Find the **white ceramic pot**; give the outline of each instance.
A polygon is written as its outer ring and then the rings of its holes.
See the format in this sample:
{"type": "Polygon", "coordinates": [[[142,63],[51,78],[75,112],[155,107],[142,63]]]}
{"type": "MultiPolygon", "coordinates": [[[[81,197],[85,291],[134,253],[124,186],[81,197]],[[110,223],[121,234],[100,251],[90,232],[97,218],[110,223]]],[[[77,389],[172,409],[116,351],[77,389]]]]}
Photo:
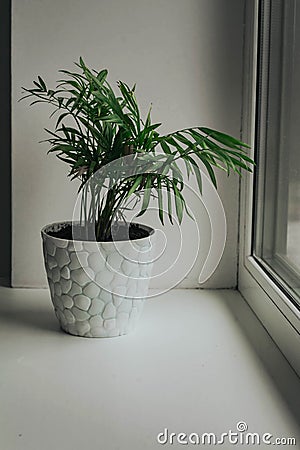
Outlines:
{"type": "Polygon", "coordinates": [[[140,225],[149,233],[148,237],[134,240],[97,243],[93,241],[82,241],[62,239],[49,235],[71,225],[71,221],[48,225],[42,229],[43,250],[48,281],[55,312],[63,330],[73,335],[88,337],[113,337],[129,333],[134,329],[142,311],[144,301],[147,295],[152,266],[153,248],[155,233],[153,229],[144,225],[140,225]]]}

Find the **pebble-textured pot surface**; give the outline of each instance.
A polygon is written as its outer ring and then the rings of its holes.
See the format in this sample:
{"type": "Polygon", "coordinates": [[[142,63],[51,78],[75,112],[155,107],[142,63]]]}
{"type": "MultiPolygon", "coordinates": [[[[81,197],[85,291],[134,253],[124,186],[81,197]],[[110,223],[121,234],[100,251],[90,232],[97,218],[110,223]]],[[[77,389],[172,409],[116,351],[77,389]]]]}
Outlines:
{"type": "Polygon", "coordinates": [[[71,334],[86,337],[113,337],[126,334],[134,329],[143,307],[144,300],[147,294],[152,267],[152,253],[153,235],[148,237],[131,241],[122,241],[101,243],[60,239],[49,235],[48,231],[57,231],[71,222],[54,223],[42,229],[42,235],[45,266],[52,300],[57,317],[63,330],[71,334]]]}

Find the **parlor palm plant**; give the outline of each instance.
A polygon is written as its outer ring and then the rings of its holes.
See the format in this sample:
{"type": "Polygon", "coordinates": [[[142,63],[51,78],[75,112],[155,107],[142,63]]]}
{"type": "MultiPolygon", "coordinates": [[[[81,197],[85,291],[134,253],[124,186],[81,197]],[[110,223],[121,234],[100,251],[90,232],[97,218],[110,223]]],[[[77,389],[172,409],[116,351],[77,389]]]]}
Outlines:
{"type": "Polygon", "coordinates": [[[81,195],[81,213],[80,222],[57,222],[44,227],[41,232],[45,265],[53,306],[62,329],[71,334],[87,337],[111,337],[126,334],[133,330],[140,315],[147,293],[152,271],[155,230],[145,225],[126,222],[126,210],[140,200],[140,216],[149,208],[151,195],[157,198],[159,218],[163,224],[165,217],[164,206],[171,223],[175,214],[180,224],[185,211],[189,213],[185,202],[183,170],[195,175],[200,193],[202,189],[201,171],[198,164],[204,165],[212,182],[216,187],[215,168],[241,173],[242,169],[250,172],[253,161],[245,154],[248,145],[226,134],[204,127],[187,128],[164,135],[157,132],[160,124],[151,122],[151,107],[146,118],[142,119],[135,95],[135,85],[131,88],[123,82],[118,82],[119,92],[117,96],[107,80],[107,69],[96,72],[88,68],[81,57],[74,72],[62,70],[62,79],[58,81],[55,89],[49,89],[43,79],[39,76],[31,89],[24,88],[24,98],[33,99],[31,104],[45,103],[53,107],[53,115],[57,115],[54,130],[47,130],[50,147],[49,152],[54,152],[58,158],[70,166],[69,176],[79,181],[79,191],[81,195]]]}
{"type": "Polygon", "coordinates": [[[63,78],[58,81],[55,89],[49,89],[43,79],[39,76],[31,89],[24,88],[24,98],[33,98],[32,104],[47,103],[53,107],[53,114],[58,114],[54,130],[46,130],[50,137],[46,140],[50,145],[49,152],[55,152],[57,157],[70,166],[69,177],[80,180],[79,191],[82,191],[82,222],[94,223],[97,242],[112,240],[111,231],[113,224],[125,218],[123,213],[128,201],[133,196],[141,200],[140,216],[146,211],[149,205],[151,195],[157,196],[159,217],[164,224],[164,200],[170,222],[174,211],[180,224],[185,210],[188,214],[184,193],[183,171],[178,164],[179,160],[183,162],[188,176],[195,174],[200,194],[202,187],[201,172],[199,168],[199,162],[204,165],[213,184],[217,187],[214,168],[225,170],[229,174],[231,170],[241,175],[241,170],[251,171],[253,161],[246,153],[248,145],[233,137],[218,131],[204,127],[185,128],[162,136],[158,131],[160,123],[151,123],[151,107],[145,120],[141,116],[135,93],[135,85],[131,88],[122,81],[118,81],[119,92],[117,96],[107,80],[108,73],[106,69],[97,72],[88,68],[81,57],[75,71],[60,70],[63,78]],[[97,182],[87,184],[89,180],[102,169],[120,161],[130,155],[137,169],[125,177],[115,175],[115,170],[106,172],[106,176],[96,178],[97,182]],[[87,209],[87,185],[91,201],[87,209]],[[166,192],[166,198],[161,194],[166,192]],[[102,196],[105,189],[106,195],[102,196]]]}

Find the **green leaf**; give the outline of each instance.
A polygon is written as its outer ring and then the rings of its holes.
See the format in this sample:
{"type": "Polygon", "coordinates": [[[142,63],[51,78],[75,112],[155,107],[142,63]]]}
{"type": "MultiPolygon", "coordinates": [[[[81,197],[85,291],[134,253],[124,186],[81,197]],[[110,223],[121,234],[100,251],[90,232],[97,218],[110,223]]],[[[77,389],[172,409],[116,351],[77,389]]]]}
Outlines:
{"type": "Polygon", "coordinates": [[[187,207],[186,203],[183,199],[183,202],[184,208],[188,216],[193,220],[195,220],[194,216],[193,216],[187,207]]]}
{"type": "Polygon", "coordinates": [[[38,82],[34,81],[33,80],[33,84],[38,88],[38,92],[43,90],[42,87],[38,82]]]}
{"type": "Polygon", "coordinates": [[[65,158],[58,154],[55,156],[62,161],[68,163],[68,164],[72,165],[74,161],[73,160],[69,158],[65,158]]]}
{"type": "Polygon", "coordinates": [[[216,189],[217,189],[217,183],[215,175],[213,169],[211,165],[207,159],[206,160],[206,155],[202,154],[202,155],[201,159],[207,170],[211,180],[216,189]]]}
{"type": "Polygon", "coordinates": [[[69,112],[65,112],[67,113],[63,113],[59,116],[55,126],[55,127],[58,132],[57,128],[58,126],[65,117],[69,115],[69,112]]]}
{"type": "Polygon", "coordinates": [[[163,151],[167,154],[172,154],[172,153],[169,146],[168,146],[166,142],[162,140],[161,142],[160,140],[160,144],[163,151]]]}
{"type": "Polygon", "coordinates": [[[141,216],[147,209],[149,205],[151,193],[152,181],[152,177],[148,175],[147,176],[146,183],[144,192],[142,205],[140,213],[137,214],[137,217],[141,216]]]}
{"type": "Polygon", "coordinates": [[[183,177],[182,173],[177,164],[175,161],[172,161],[170,166],[172,171],[173,178],[179,181],[179,182],[183,182],[183,177]]]}
{"type": "Polygon", "coordinates": [[[151,123],[151,114],[152,106],[151,104],[147,115],[147,116],[145,124],[145,127],[148,127],[151,123]]]}
{"type": "Polygon", "coordinates": [[[200,194],[202,195],[202,179],[201,172],[196,162],[191,158],[191,164],[193,165],[193,169],[195,174],[198,186],[200,194]]]}
{"type": "Polygon", "coordinates": [[[82,68],[86,68],[85,64],[82,57],[80,55],[79,60],[80,65],[82,68]]]}
{"type": "Polygon", "coordinates": [[[58,97],[57,100],[58,100],[58,104],[59,108],[62,108],[63,107],[64,97],[58,97]]]}
{"type": "Polygon", "coordinates": [[[43,79],[39,76],[38,75],[38,79],[41,86],[44,92],[48,92],[47,91],[46,85],[43,79]]]}
{"type": "Polygon", "coordinates": [[[168,200],[168,213],[169,219],[171,224],[173,224],[172,211],[172,201],[170,188],[168,179],[167,181],[166,179],[167,196],[168,200]]]}
{"type": "Polygon", "coordinates": [[[157,179],[157,187],[158,199],[159,213],[159,217],[162,224],[163,225],[164,225],[163,210],[163,203],[162,190],[161,181],[159,177],[157,179]]]}
{"type": "Polygon", "coordinates": [[[42,100],[36,100],[32,102],[31,101],[30,106],[31,106],[38,103],[42,103],[44,101],[42,100]]]}
{"type": "Polygon", "coordinates": [[[177,132],[171,135],[179,141],[187,146],[187,147],[192,148],[194,147],[194,143],[192,142],[181,134],[179,133],[181,132],[177,132]]]}
{"type": "Polygon", "coordinates": [[[119,115],[113,114],[109,114],[111,115],[103,116],[102,115],[101,120],[107,122],[119,124],[124,125],[124,121],[121,119],[120,119],[119,115]]]}
{"type": "Polygon", "coordinates": [[[108,74],[108,70],[106,69],[104,69],[100,71],[97,76],[98,81],[99,81],[102,85],[105,80],[108,74]]]}
{"type": "Polygon", "coordinates": [[[44,128],[45,131],[51,135],[56,138],[59,138],[59,136],[50,130],[46,128],[44,128]]]}
{"type": "Polygon", "coordinates": [[[135,193],[138,187],[141,183],[143,179],[143,175],[139,175],[135,180],[132,186],[128,192],[126,196],[126,198],[128,198],[134,193],[135,193]]]}
{"type": "Polygon", "coordinates": [[[239,148],[240,146],[242,147],[251,148],[249,145],[227,134],[208,128],[204,127],[200,127],[199,129],[203,132],[207,134],[217,141],[229,147],[239,148]]]}
{"type": "Polygon", "coordinates": [[[174,159],[174,157],[172,154],[168,156],[166,160],[163,164],[161,168],[161,174],[164,175],[168,174],[171,168],[171,164],[174,159]]]}
{"type": "Polygon", "coordinates": [[[221,149],[226,153],[232,154],[248,162],[253,165],[255,165],[255,161],[246,155],[245,154],[245,153],[235,151],[227,149],[221,149]]]}
{"type": "Polygon", "coordinates": [[[163,124],[159,123],[156,123],[144,128],[143,131],[144,132],[147,134],[151,131],[152,131],[158,128],[163,124]]]}
{"type": "Polygon", "coordinates": [[[175,201],[176,213],[178,218],[179,224],[181,224],[183,217],[183,201],[182,196],[175,183],[174,182],[172,183],[175,196],[175,201]]]}
{"type": "Polygon", "coordinates": [[[132,90],[130,90],[129,86],[123,82],[119,81],[118,84],[120,90],[122,94],[125,101],[126,106],[130,109],[131,112],[133,112],[138,120],[139,122],[139,109],[137,104],[132,90]]]}

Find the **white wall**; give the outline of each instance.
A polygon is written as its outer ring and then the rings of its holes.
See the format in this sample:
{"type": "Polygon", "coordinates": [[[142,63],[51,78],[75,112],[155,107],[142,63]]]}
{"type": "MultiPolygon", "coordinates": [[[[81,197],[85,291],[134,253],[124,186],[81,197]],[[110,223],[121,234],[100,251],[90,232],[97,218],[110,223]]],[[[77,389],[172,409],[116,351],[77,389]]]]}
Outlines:
{"type": "MultiPolygon", "coordinates": [[[[44,286],[46,281],[42,261],[40,238],[40,228],[47,223],[71,218],[76,187],[66,179],[67,168],[53,156],[46,156],[47,145],[37,143],[44,138],[43,127],[49,126],[47,106],[29,109],[26,103],[17,103],[22,85],[28,87],[37,74],[44,76],[51,85],[57,78],[57,69],[70,68],[80,55],[94,68],[109,68],[111,82],[120,79],[130,84],[137,82],[139,98],[144,109],[152,101],[154,105],[153,119],[164,123],[162,131],[170,131],[187,126],[207,125],[239,136],[240,123],[243,22],[243,0],[84,0],[13,0],[12,50],[13,90],[13,272],[13,286],[44,286]]],[[[233,176],[228,179],[222,175],[219,179],[219,192],[225,207],[228,223],[228,235],[225,253],[217,271],[206,285],[210,287],[233,287],[236,283],[238,216],[238,179],[233,176]]],[[[182,285],[189,287],[196,287],[199,269],[205,250],[206,239],[202,232],[203,249],[197,264],[182,285]]],[[[191,233],[191,225],[186,221],[184,228],[185,233],[191,233]]],[[[189,259],[189,254],[185,253],[184,258],[189,259]]],[[[207,225],[200,225],[205,231],[207,225]]]]}

